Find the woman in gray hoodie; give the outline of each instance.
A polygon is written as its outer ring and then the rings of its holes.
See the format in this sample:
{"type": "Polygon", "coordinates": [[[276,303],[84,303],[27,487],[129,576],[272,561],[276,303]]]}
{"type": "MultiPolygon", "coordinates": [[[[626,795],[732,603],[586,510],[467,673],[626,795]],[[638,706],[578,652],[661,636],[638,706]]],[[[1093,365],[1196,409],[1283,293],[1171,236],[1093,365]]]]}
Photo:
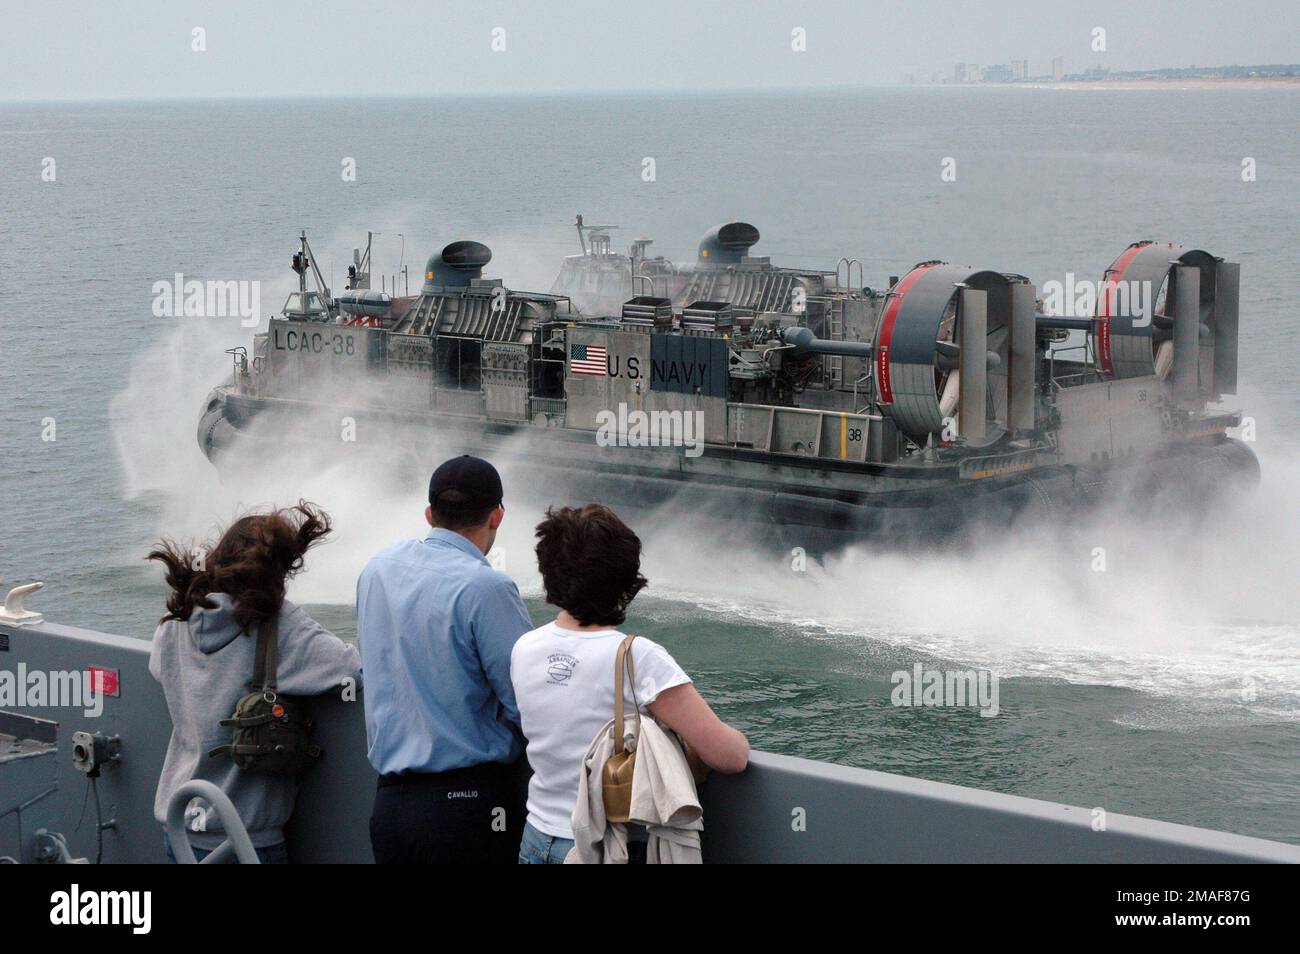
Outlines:
{"type": "MultiPolygon", "coordinates": [[[[315,695],[360,682],[360,659],[356,649],[334,636],[284,597],[286,580],[302,569],[305,552],[331,530],[327,514],[303,501],[298,506],[244,517],[233,523],[205,555],[164,540],[147,556],[164,564],[171,593],[151,646],[150,671],[162,687],[174,726],[155,798],[155,817],[162,825],[172,793],[189,780],[204,779],[217,785],[231,799],[263,863],[288,862],[283,829],[293,810],[298,780],[289,776],[244,773],[228,755],[209,756],[209,750],[230,741],[231,730],[220,727],[220,721],[230,717],[253,677],[257,627],[274,614],[278,616],[278,690],[285,695],[315,695]]],[[[196,804],[186,815],[191,844],[200,860],[223,842],[226,834],[215,814],[196,804]]],[[[164,833],[165,851],[173,855],[164,833]]]]}

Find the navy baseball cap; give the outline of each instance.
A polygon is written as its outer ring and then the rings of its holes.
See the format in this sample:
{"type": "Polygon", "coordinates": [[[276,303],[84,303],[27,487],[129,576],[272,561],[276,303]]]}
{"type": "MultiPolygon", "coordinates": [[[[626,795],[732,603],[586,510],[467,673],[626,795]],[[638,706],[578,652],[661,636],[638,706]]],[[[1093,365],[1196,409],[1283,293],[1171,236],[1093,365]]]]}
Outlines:
{"type": "Polygon", "coordinates": [[[449,491],[456,491],[461,498],[453,505],[456,509],[475,510],[499,506],[503,497],[503,487],[499,474],[493,465],[485,460],[469,455],[464,455],[447,460],[435,470],[430,481],[428,498],[431,505],[439,507],[439,496],[449,491]]]}

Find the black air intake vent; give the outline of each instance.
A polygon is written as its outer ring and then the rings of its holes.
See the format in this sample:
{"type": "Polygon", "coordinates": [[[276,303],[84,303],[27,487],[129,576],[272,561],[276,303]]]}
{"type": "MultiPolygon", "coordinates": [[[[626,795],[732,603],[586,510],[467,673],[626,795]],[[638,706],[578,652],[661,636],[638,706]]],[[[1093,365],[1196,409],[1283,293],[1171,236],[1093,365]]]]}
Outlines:
{"type": "Polygon", "coordinates": [[[727,265],[738,264],[747,254],[750,248],[760,240],[760,234],[757,228],[750,224],[742,222],[733,222],[716,227],[706,234],[699,245],[699,261],[701,265],[727,265]]]}
{"type": "Polygon", "coordinates": [[[463,240],[448,244],[441,251],[430,258],[426,266],[424,292],[434,292],[468,287],[472,281],[481,277],[483,267],[489,263],[492,257],[491,250],[485,245],[475,241],[463,240]]]}

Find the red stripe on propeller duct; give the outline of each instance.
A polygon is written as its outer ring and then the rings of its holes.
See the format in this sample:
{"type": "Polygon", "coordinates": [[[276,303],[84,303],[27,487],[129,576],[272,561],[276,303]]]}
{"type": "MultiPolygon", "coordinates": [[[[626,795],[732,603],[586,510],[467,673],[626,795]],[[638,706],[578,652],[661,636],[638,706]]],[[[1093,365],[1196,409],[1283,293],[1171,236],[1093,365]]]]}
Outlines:
{"type": "Polygon", "coordinates": [[[917,266],[898,283],[884,314],[876,352],[876,378],[880,392],[880,404],[893,404],[892,386],[890,374],[890,347],[897,317],[903,298],[925,270],[940,264],[936,262],[917,266]]]}
{"type": "Polygon", "coordinates": [[[1113,373],[1113,359],[1111,347],[1110,324],[1110,302],[1113,296],[1112,292],[1138,253],[1148,247],[1152,243],[1142,243],[1131,246],[1113,262],[1107,273],[1097,305],[1098,328],[1097,326],[1098,360],[1103,371],[1108,374],[1113,373]]]}

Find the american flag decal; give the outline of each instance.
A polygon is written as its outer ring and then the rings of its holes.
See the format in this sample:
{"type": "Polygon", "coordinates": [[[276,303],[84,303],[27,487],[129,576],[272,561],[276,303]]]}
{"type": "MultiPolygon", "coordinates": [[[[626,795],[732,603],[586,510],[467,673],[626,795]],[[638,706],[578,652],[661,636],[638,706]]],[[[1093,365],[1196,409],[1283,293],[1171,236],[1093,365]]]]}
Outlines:
{"type": "Polygon", "coordinates": [[[573,343],[570,349],[570,374],[579,375],[607,376],[607,348],[602,345],[592,345],[573,343]]]}

